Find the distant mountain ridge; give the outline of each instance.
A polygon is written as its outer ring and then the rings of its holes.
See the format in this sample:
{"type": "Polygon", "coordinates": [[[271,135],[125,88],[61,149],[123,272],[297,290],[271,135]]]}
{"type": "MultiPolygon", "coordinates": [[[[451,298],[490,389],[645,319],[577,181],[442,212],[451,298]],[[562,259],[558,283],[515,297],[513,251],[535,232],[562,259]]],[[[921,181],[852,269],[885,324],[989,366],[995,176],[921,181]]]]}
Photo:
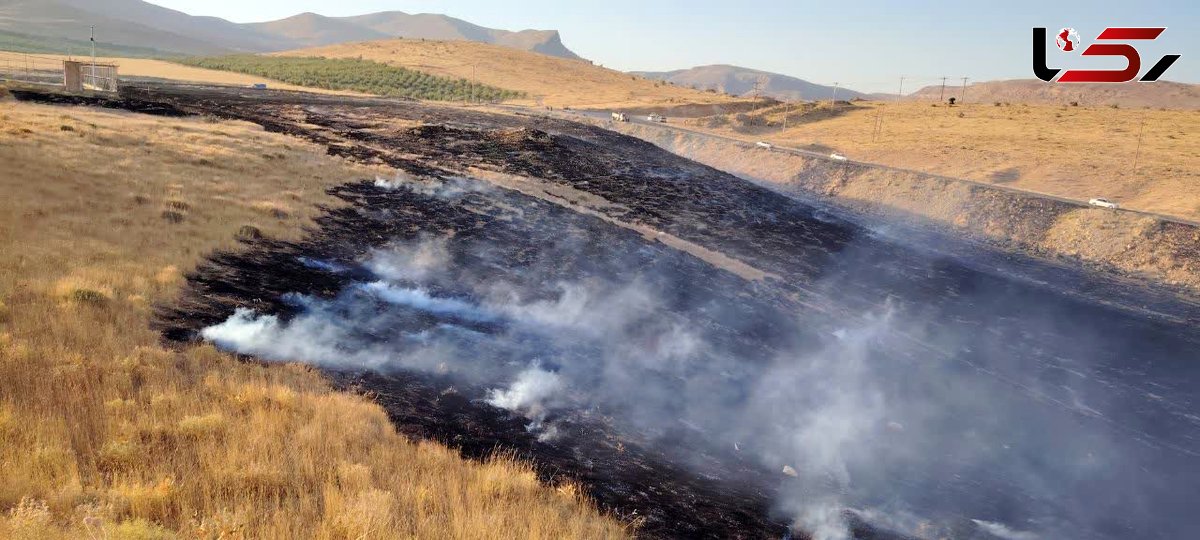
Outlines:
{"type": "MultiPolygon", "coordinates": [[[[634,72],[634,74],[647,78],[667,81],[679,86],[691,87],[701,90],[712,90],[744,97],[769,97],[782,100],[828,100],[834,97],[835,87],[817,84],[787,75],[729,65],[708,65],[687,69],[664,72],[634,72]]],[[[846,100],[866,97],[861,93],[842,87],[836,89],[836,98],[846,100]]]]}
{"type": "MultiPolygon", "coordinates": [[[[1020,79],[982,82],[969,84],[963,93],[957,86],[953,92],[947,92],[946,96],[958,96],[963,94],[967,103],[993,103],[998,102],[1061,105],[1068,105],[1073,102],[1083,106],[1106,106],[1187,109],[1200,109],[1200,85],[1163,81],[1144,83],[1113,84],[1107,83],[1048,83],[1034,79],[1020,79]]],[[[904,99],[938,100],[940,85],[921,88],[904,99]]]]}
{"type": "Polygon", "coordinates": [[[438,14],[411,14],[393,11],[346,17],[328,17],[313,13],[304,13],[276,21],[240,24],[214,17],[194,16],[139,0],[0,0],[0,30],[44,38],[51,48],[55,41],[87,39],[89,25],[97,26],[98,41],[174,54],[206,55],[239,52],[273,52],[341,43],[397,38],[478,41],[570,59],[580,58],[562,43],[559,33],[553,30],[531,30],[511,31],[482,27],[460,19],[438,14]]]}

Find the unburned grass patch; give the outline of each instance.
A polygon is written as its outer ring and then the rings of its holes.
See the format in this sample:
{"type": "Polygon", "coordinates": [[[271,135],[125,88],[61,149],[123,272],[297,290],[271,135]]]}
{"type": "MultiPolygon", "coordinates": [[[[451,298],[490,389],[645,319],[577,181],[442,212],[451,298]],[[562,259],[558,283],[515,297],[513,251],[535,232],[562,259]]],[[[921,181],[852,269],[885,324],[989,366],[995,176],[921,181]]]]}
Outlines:
{"type": "Polygon", "coordinates": [[[148,324],[152,306],[173,300],[184,273],[215,249],[238,249],[238,236],[295,238],[321,205],[338,205],[325,191],[329,186],[388,173],[327,157],[320,148],[237,122],[161,118],[82,108],[70,109],[75,121],[98,125],[92,137],[59,130],[63,108],[5,102],[0,109],[11,129],[0,131],[0,161],[19,164],[0,176],[0,370],[0,538],[335,538],[344,533],[366,538],[494,537],[496,530],[515,537],[597,538],[627,535],[627,526],[600,514],[584,499],[566,500],[538,482],[526,465],[514,462],[468,463],[446,447],[410,441],[397,433],[381,408],[363,397],[335,392],[318,372],[305,366],[245,363],[204,344],[168,350],[148,324]],[[239,201],[272,201],[288,190],[303,196],[287,199],[288,220],[264,219],[264,211],[239,201]],[[504,499],[486,498],[484,486],[507,481],[514,486],[497,491],[518,494],[504,499]],[[197,165],[196,156],[207,156],[222,167],[197,165]],[[166,227],[168,211],[187,217],[166,227]]]}

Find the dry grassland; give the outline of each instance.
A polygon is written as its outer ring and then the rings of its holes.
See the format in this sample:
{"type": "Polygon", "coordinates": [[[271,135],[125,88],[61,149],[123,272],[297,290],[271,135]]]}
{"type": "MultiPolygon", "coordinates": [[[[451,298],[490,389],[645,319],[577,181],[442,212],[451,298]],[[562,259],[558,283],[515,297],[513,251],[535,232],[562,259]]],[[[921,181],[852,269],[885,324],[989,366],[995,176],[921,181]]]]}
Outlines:
{"type": "Polygon", "coordinates": [[[500,88],[525,92],[532,99],[516,102],[559,107],[613,108],[686,103],[725,103],[737,101],[727,96],[682,88],[593,65],[587,61],[571,60],[499,46],[465,41],[429,41],[401,39],[336,45],[278,53],[282,56],[315,56],[333,58],[361,58],[441,76],[469,79],[500,88]]]}
{"type": "Polygon", "coordinates": [[[361,397],[332,391],[318,372],[299,365],[262,365],[241,362],[206,345],[175,351],[164,348],[148,325],[152,306],[175,295],[184,273],[212,249],[234,247],[237,233],[294,236],[313,215],[315,203],[334,203],[322,190],[333,184],[370,175],[376,171],[325,157],[319,148],[242,123],[167,119],[82,108],[51,107],[0,101],[0,396],[0,537],[9,538],[527,538],[593,538],[625,536],[629,531],[614,519],[599,515],[572,484],[557,488],[541,486],[528,466],[503,457],[487,463],[467,462],[442,445],[412,442],[397,434],[381,408],[361,397]]]}
{"type": "MultiPolygon", "coordinates": [[[[733,131],[737,121],[730,117],[731,125],[713,131],[750,140],[767,140],[780,145],[802,147],[810,145],[839,151],[854,159],[980,181],[1079,200],[1105,196],[1130,208],[1200,221],[1200,111],[1126,109],[992,103],[950,107],[922,102],[900,103],[862,102],[835,115],[820,111],[802,115],[793,108],[787,131],[780,131],[785,107],[774,108],[765,114],[775,127],[733,131]],[[878,138],[872,137],[879,115],[883,116],[878,138]],[[1143,142],[1138,149],[1139,131],[1143,142]]],[[[712,119],[701,119],[698,124],[707,126],[712,119]]]]}

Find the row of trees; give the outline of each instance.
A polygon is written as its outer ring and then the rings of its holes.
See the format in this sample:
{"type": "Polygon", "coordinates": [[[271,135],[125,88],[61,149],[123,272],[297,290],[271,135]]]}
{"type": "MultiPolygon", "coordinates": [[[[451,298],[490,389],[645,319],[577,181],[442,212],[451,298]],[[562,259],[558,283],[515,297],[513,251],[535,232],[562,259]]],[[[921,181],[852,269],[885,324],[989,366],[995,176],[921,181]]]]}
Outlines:
{"type": "Polygon", "coordinates": [[[177,60],[185,65],[254,75],[302,86],[336,90],[349,90],[386,96],[426,100],[495,102],[524,97],[523,93],[475,83],[468,80],[436,76],[413,70],[360,59],[335,59],[315,57],[277,57],[253,55],[231,55],[216,57],[196,57],[177,60]]]}

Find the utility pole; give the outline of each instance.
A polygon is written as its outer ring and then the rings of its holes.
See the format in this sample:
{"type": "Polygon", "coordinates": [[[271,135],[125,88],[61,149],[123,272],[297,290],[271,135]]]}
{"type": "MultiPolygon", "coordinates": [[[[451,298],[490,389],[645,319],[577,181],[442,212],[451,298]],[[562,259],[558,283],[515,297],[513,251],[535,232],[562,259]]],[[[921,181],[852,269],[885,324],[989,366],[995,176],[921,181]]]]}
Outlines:
{"type": "Polygon", "coordinates": [[[789,114],[790,116],[791,105],[791,101],[786,102],[785,112],[783,120],[783,131],[786,131],[787,127],[788,119],[789,114]]]}
{"type": "Polygon", "coordinates": [[[1136,179],[1136,177],[1138,164],[1140,156],[1140,151],[1145,122],[1145,113],[1143,113],[1139,128],[1137,144],[1133,166],[1133,174],[1136,179]]]}
{"type": "Polygon", "coordinates": [[[882,123],[882,108],[880,108],[878,112],[874,128],[872,135],[872,143],[877,141],[878,137],[881,133],[882,123]]]}
{"type": "Polygon", "coordinates": [[[96,84],[96,53],[95,30],[95,25],[90,25],[91,34],[90,39],[91,43],[92,51],[91,82],[94,87],[96,84]]]}
{"type": "Polygon", "coordinates": [[[477,81],[476,76],[477,68],[477,64],[473,64],[472,67],[471,97],[472,104],[473,103],[477,102],[476,95],[476,90],[477,81]]]}
{"type": "Polygon", "coordinates": [[[767,83],[767,75],[762,75],[757,78],[754,86],[752,92],[755,98],[756,99],[760,98],[763,90],[767,83]]]}
{"type": "Polygon", "coordinates": [[[903,86],[905,78],[906,77],[902,76],[900,78],[900,83],[898,93],[898,101],[901,101],[903,98],[903,86]]]}
{"type": "Polygon", "coordinates": [[[965,104],[965,91],[969,77],[962,77],[962,83],[959,100],[960,104],[965,104]]]}
{"type": "Polygon", "coordinates": [[[836,97],[839,87],[840,83],[839,82],[835,82],[833,87],[833,91],[831,103],[832,106],[836,106],[836,97]]]}
{"type": "Polygon", "coordinates": [[[944,76],[940,79],[942,80],[940,93],[939,94],[939,98],[938,102],[941,103],[944,99],[944,95],[947,77],[944,76]]]}

